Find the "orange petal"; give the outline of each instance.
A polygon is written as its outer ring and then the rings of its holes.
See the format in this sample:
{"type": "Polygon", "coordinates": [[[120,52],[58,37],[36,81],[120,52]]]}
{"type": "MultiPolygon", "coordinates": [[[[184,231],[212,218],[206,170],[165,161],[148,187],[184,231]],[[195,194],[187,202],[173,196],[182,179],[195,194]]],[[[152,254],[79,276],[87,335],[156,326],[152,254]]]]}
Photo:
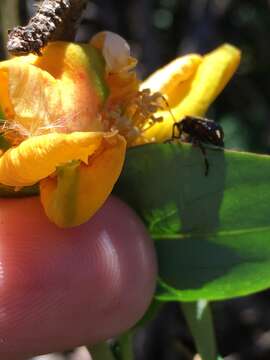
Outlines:
{"type": "Polygon", "coordinates": [[[37,135],[34,129],[45,126],[59,124],[69,131],[102,131],[103,127],[98,114],[108,92],[104,77],[105,73],[105,64],[102,55],[95,49],[89,45],[82,45],[60,42],[48,44],[42,57],[29,56],[17,58],[0,63],[0,79],[1,83],[0,100],[0,106],[6,114],[7,118],[18,122],[33,134],[37,135]]]}
{"type": "Polygon", "coordinates": [[[102,205],[111,192],[113,187],[119,176],[123,165],[126,145],[124,138],[118,135],[117,136],[104,138],[103,142],[97,154],[90,158],[88,165],[76,162],[69,165],[63,166],[58,169],[55,177],[51,177],[41,181],[40,188],[41,200],[47,215],[51,221],[62,227],[71,227],[79,225],[89,219],[102,205]]]}
{"type": "Polygon", "coordinates": [[[73,106],[82,113],[85,108],[89,111],[93,108],[100,107],[106,99],[108,95],[108,89],[105,80],[105,61],[99,50],[96,49],[89,44],[79,44],[63,42],[51,42],[45,49],[42,57],[38,57],[34,65],[50,73],[55,78],[63,81],[63,85],[64,87],[71,82],[73,85],[74,89],[70,89],[66,88],[68,97],[66,101],[67,105],[71,100],[73,106]]]}
{"type": "MultiPolygon", "coordinates": [[[[7,114],[7,118],[12,119],[14,118],[25,130],[33,134],[41,127],[47,126],[53,122],[62,115],[62,99],[60,89],[57,81],[48,73],[32,65],[24,63],[18,63],[11,61],[9,63],[5,61],[6,67],[4,64],[0,65],[0,76],[6,80],[5,86],[7,86],[8,99],[10,106],[9,110],[7,114]]],[[[1,93],[5,95],[5,93],[1,88],[1,93]]],[[[7,113],[7,104],[5,107],[7,113]]]]}

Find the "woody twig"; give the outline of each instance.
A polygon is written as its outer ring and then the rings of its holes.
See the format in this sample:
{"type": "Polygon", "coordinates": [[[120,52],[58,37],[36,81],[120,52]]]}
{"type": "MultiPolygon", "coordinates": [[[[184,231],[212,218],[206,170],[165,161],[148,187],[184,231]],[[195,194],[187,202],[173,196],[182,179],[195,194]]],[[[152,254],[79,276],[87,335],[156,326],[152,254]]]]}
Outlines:
{"type": "Polygon", "coordinates": [[[88,0],[44,0],[38,9],[37,13],[34,15],[26,26],[19,26],[10,31],[7,46],[8,52],[13,55],[25,55],[31,52],[42,56],[42,49],[49,41],[58,40],[72,41],[75,36],[77,24],[83,10],[88,0]]]}

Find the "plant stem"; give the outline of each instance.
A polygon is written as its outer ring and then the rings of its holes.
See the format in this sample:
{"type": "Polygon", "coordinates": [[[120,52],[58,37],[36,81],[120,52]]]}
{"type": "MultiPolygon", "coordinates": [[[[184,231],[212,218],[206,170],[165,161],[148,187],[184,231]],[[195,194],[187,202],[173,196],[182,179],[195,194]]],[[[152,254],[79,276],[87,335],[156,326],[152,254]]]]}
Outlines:
{"type": "Polygon", "coordinates": [[[85,6],[86,6],[87,0],[44,0],[38,9],[36,14],[32,17],[26,26],[17,26],[9,33],[7,45],[9,53],[19,56],[20,55],[25,55],[29,53],[34,53],[38,55],[42,55],[42,49],[46,46],[49,41],[61,40],[70,41],[74,40],[77,28],[78,21],[85,6]]]}
{"type": "Polygon", "coordinates": [[[134,332],[131,330],[130,330],[119,337],[118,341],[119,341],[120,350],[121,354],[121,360],[134,360],[133,342],[133,338],[134,332]]]}
{"type": "Polygon", "coordinates": [[[202,360],[213,360],[217,359],[217,354],[215,336],[214,330],[211,310],[208,302],[204,300],[201,300],[197,302],[180,303],[191,332],[194,338],[197,350],[201,356],[202,360]]]}
{"type": "Polygon", "coordinates": [[[115,360],[109,345],[107,342],[104,342],[97,344],[88,348],[89,351],[93,360],[115,360]]]}

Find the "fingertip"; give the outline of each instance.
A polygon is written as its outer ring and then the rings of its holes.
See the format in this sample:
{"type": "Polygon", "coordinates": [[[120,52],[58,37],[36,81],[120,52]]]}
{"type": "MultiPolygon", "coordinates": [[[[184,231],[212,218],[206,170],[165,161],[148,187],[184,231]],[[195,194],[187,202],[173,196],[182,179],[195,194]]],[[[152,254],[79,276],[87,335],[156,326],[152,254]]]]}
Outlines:
{"type": "Polygon", "coordinates": [[[116,335],[130,327],[143,315],[151,300],[155,288],[156,272],[156,260],[153,245],[142,223],[130,208],[117,198],[111,197],[102,208],[88,223],[74,229],[60,229],[48,221],[40,205],[38,197],[18,200],[1,200],[0,215],[0,231],[2,235],[0,243],[0,335],[0,356],[12,359],[21,358],[22,354],[31,355],[61,350],[75,346],[94,343],[116,335]]]}

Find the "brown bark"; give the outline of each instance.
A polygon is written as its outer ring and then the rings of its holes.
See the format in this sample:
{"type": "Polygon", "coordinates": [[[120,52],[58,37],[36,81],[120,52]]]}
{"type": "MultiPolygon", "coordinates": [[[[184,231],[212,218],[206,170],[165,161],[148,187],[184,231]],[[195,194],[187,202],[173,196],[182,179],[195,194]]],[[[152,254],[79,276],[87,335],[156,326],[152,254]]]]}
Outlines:
{"type": "Polygon", "coordinates": [[[50,40],[63,40],[70,41],[74,39],[76,31],[77,23],[86,4],[87,0],[44,0],[35,15],[34,15],[26,26],[19,26],[10,31],[7,46],[8,51],[13,55],[24,55],[30,53],[34,53],[40,55],[42,54],[42,49],[50,40]]]}

